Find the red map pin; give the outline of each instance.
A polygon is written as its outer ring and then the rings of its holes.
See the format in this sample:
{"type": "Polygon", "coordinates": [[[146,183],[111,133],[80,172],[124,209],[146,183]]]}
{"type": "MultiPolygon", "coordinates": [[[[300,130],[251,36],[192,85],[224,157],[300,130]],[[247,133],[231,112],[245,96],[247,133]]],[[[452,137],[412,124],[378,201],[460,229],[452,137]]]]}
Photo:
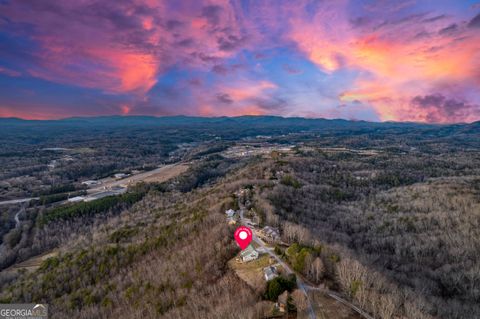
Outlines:
{"type": "Polygon", "coordinates": [[[252,232],[249,228],[244,226],[239,226],[236,230],[234,234],[235,239],[238,244],[242,250],[243,250],[248,247],[248,246],[252,240],[252,232]]]}

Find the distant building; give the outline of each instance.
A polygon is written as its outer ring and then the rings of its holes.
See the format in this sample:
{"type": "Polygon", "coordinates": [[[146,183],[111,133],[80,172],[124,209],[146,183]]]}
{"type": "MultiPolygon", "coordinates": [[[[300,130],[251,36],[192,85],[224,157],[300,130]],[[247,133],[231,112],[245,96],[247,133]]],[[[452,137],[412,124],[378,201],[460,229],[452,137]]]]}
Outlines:
{"type": "Polygon", "coordinates": [[[287,308],[288,296],[288,291],[285,290],[278,298],[277,302],[278,310],[283,313],[286,312],[287,308]]]}
{"type": "Polygon", "coordinates": [[[235,211],[232,209],[227,209],[229,210],[225,211],[225,213],[227,216],[227,218],[233,218],[235,215],[235,211]]]}
{"type": "Polygon", "coordinates": [[[264,277],[266,281],[268,281],[273,279],[277,277],[278,277],[278,275],[277,270],[275,266],[269,266],[264,268],[263,267],[264,277]]]}
{"type": "Polygon", "coordinates": [[[254,249],[252,245],[249,245],[247,248],[240,253],[240,256],[243,262],[246,262],[258,259],[259,255],[259,253],[254,249]]]}
{"type": "Polygon", "coordinates": [[[85,200],[85,197],[81,196],[78,196],[70,198],[66,201],[71,202],[80,202],[85,200]]]}
{"type": "Polygon", "coordinates": [[[233,217],[227,217],[227,223],[230,225],[235,225],[237,222],[235,218],[233,217]]]}
{"type": "Polygon", "coordinates": [[[101,184],[101,182],[100,181],[92,180],[88,180],[83,182],[82,183],[82,184],[88,186],[92,186],[101,184]]]}
{"type": "Polygon", "coordinates": [[[267,226],[265,226],[261,231],[262,236],[268,241],[273,242],[280,241],[280,234],[278,229],[273,227],[267,226]]]}
{"type": "Polygon", "coordinates": [[[246,225],[252,228],[256,227],[258,224],[250,220],[246,220],[246,225]]]}

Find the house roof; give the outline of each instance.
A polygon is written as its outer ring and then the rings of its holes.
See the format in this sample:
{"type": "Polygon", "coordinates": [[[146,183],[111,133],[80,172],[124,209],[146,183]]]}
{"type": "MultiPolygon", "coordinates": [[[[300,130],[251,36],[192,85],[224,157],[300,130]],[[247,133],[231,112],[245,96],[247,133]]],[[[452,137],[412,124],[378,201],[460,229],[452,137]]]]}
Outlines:
{"type": "Polygon", "coordinates": [[[263,233],[268,236],[273,237],[279,237],[279,233],[277,229],[269,226],[265,226],[262,230],[263,233]]]}
{"type": "Polygon", "coordinates": [[[263,269],[266,276],[270,278],[271,276],[276,275],[276,268],[273,266],[268,266],[263,269]]]}
{"type": "Polygon", "coordinates": [[[287,304],[288,295],[288,291],[285,290],[278,298],[278,302],[282,304],[287,304]]]}
{"type": "Polygon", "coordinates": [[[264,232],[277,232],[278,234],[278,229],[274,228],[270,226],[265,226],[263,229],[264,232]]]}
{"type": "Polygon", "coordinates": [[[253,253],[256,253],[256,251],[251,244],[247,248],[242,251],[240,255],[243,257],[247,256],[253,253]]]}
{"type": "Polygon", "coordinates": [[[230,217],[234,215],[235,215],[235,211],[233,209],[229,209],[225,211],[225,214],[230,217]]]}

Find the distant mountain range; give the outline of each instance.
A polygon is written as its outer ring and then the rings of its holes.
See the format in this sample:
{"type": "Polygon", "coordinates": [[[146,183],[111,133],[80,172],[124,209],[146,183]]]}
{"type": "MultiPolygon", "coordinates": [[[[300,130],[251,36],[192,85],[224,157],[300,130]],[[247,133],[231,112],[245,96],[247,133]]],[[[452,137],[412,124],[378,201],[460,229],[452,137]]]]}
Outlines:
{"type": "Polygon", "coordinates": [[[480,121],[462,124],[432,124],[408,122],[377,122],[355,121],[340,119],[307,118],[295,117],[265,116],[212,117],[174,116],[159,117],[148,116],[103,116],[99,117],[75,117],[57,120],[27,120],[16,118],[0,118],[0,124],[4,129],[15,127],[88,127],[92,126],[99,127],[130,127],[134,126],[149,127],[168,127],[183,126],[198,127],[207,126],[211,128],[224,128],[233,129],[237,127],[254,129],[259,128],[275,128],[296,131],[354,130],[371,129],[389,130],[394,129],[406,130],[434,131],[435,135],[466,134],[480,134],[480,121]]]}
{"type": "Polygon", "coordinates": [[[264,125],[281,125],[286,124],[309,125],[350,126],[389,126],[394,125],[435,126],[439,124],[430,124],[407,122],[395,122],[391,121],[385,122],[378,122],[358,121],[339,119],[309,118],[295,117],[267,116],[248,116],[228,117],[224,116],[220,117],[206,117],[184,116],[183,115],[158,117],[152,116],[121,116],[116,115],[112,116],[84,117],[74,117],[56,120],[29,120],[18,118],[0,118],[0,123],[9,124],[7,123],[24,124],[41,124],[45,123],[50,124],[58,124],[67,123],[71,124],[78,123],[111,124],[138,124],[142,123],[163,124],[221,123],[259,124],[264,125]]]}

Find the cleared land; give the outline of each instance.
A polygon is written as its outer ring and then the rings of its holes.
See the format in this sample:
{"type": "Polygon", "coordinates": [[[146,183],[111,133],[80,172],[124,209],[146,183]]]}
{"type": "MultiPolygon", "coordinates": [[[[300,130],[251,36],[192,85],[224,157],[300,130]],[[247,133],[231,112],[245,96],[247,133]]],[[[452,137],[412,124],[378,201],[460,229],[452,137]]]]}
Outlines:
{"type": "Polygon", "coordinates": [[[23,270],[30,271],[34,271],[39,268],[43,261],[44,261],[49,258],[54,257],[58,255],[58,251],[57,250],[53,250],[53,251],[48,252],[28,259],[20,263],[14,265],[4,270],[5,271],[19,271],[23,270]]]}
{"type": "Polygon", "coordinates": [[[361,319],[362,317],[354,311],[348,307],[326,295],[320,291],[309,291],[309,296],[318,318],[325,319],[361,319]]]}
{"type": "Polygon", "coordinates": [[[268,254],[263,254],[265,255],[259,257],[259,259],[244,263],[238,262],[235,258],[229,261],[229,267],[234,270],[238,277],[245,281],[248,285],[254,289],[259,289],[264,285],[265,281],[263,273],[263,268],[268,266],[270,264],[268,254]]]}
{"type": "Polygon", "coordinates": [[[109,188],[128,185],[133,185],[140,182],[163,182],[175,177],[184,172],[189,168],[189,164],[181,163],[179,164],[172,164],[166,165],[150,171],[137,174],[128,177],[120,180],[110,178],[101,180],[102,184],[88,190],[88,193],[93,193],[101,191],[105,188],[109,188]]]}
{"type": "Polygon", "coordinates": [[[187,164],[175,164],[171,165],[167,165],[151,172],[153,173],[148,175],[144,177],[143,177],[142,181],[147,182],[164,182],[179,175],[183,173],[188,169],[189,165],[187,164]]]}

